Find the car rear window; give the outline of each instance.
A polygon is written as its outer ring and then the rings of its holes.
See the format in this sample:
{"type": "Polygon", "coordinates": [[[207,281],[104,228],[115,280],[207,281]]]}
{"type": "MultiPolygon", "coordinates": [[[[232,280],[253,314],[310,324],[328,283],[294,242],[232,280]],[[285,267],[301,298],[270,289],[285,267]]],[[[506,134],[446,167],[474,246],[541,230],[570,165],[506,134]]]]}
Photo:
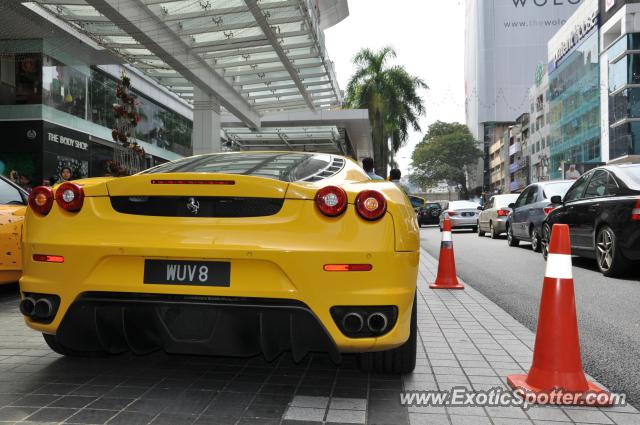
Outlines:
{"type": "Polygon", "coordinates": [[[332,162],[332,156],[327,154],[293,153],[235,153],[206,155],[187,158],[160,165],[143,172],[143,174],[170,173],[187,173],[191,172],[204,173],[219,173],[244,175],[270,178],[290,182],[304,180],[328,168],[332,162]]]}
{"type": "Polygon", "coordinates": [[[440,204],[438,203],[427,203],[425,206],[425,208],[429,209],[436,208],[441,208],[440,204]]]}
{"type": "Polygon", "coordinates": [[[504,195],[496,196],[494,200],[495,200],[493,207],[496,208],[501,208],[508,207],[511,203],[515,203],[519,195],[517,194],[511,194],[509,195],[504,195]]]}
{"type": "Polygon", "coordinates": [[[554,196],[564,197],[564,196],[572,185],[573,185],[574,181],[565,182],[549,183],[544,186],[544,195],[545,199],[549,199],[554,196]]]}
{"type": "Polygon", "coordinates": [[[478,209],[476,208],[480,205],[479,204],[474,202],[468,201],[452,201],[451,203],[450,201],[448,208],[449,210],[470,209],[478,209]]]}
{"type": "Polygon", "coordinates": [[[622,171],[623,177],[626,177],[626,182],[630,187],[631,189],[636,190],[640,190],[640,165],[626,165],[618,167],[622,171]]]}

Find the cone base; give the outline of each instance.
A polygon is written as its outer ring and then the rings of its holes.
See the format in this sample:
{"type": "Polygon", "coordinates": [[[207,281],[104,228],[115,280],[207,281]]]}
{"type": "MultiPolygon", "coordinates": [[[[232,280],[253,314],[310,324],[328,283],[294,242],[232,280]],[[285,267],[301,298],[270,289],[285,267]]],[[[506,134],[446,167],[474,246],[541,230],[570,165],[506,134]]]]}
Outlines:
{"type": "Polygon", "coordinates": [[[526,381],[528,375],[508,375],[507,382],[512,389],[521,389],[534,394],[537,399],[528,401],[532,404],[559,405],[601,406],[603,407],[612,406],[613,402],[611,394],[595,384],[588,381],[588,391],[582,392],[564,391],[560,389],[549,390],[545,390],[531,386],[526,381]],[[565,402],[562,395],[571,394],[571,402],[565,402]],[[539,395],[545,395],[545,403],[540,403],[539,395]],[[595,397],[589,396],[594,400],[587,400],[587,395],[594,394],[600,395],[595,397]],[[553,401],[549,396],[554,393],[553,401]]]}
{"type": "Polygon", "coordinates": [[[441,285],[434,283],[429,285],[429,288],[434,289],[445,289],[458,290],[462,290],[464,289],[464,285],[457,283],[459,284],[451,285],[441,285]]]}

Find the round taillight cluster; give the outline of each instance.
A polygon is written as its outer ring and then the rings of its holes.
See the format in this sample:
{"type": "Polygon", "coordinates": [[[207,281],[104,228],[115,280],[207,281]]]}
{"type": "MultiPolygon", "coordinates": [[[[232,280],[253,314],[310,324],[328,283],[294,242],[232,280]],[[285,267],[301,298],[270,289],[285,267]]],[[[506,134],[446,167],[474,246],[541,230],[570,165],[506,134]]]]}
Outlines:
{"type": "Polygon", "coordinates": [[[84,192],[82,187],[76,184],[69,182],[65,182],[58,187],[55,194],[56,201],[61,208],[67,211],[74,212],[78,211],[82,208],[84,199],[84,192]]]}
{"type": "Polygon", "coordinates": [[[316,205],[323,214],[330,217],[336,217],[342,214],[347,208],[348,201],[346,192],[341,188],[334,186],[328,186],[321,189],[316,193],[315,200],[316,205]]]}
{"type": "Polygon", "coordinates": [[[29,205],[32,210],[41,215],[47,215],[50,211],[53,205],[54,199],[53,193],[50,187],[44,186],[39,186],[32,189],[32,190],[29,196],[29,205]]]}
{"type": "Polygon", "coordinates": [[[359,215],[363,218],[371,221],[380,219],[385,214],[387,206],[386,200],[382,194],[376,191],[370,190],[365,190],[367,191],[360,192],[356,198],[356,209],[359,215]]]}
{"type": "MultiPolygon", "coordinates": [[[[342,214],[346,211],[348,203],[348,198],[346,192],[341,188],[334,186],[328,186],[321,189],[316,193],[315,200],[316,205],[321,213],[329,217],[336,217],[342,214]]],[[[379,192],[371,190],[365,190],[357,195],[355,204],[355,208],[359,216],[366,220],[373,221],[380,219],[385,214],[387,207],[386,198],[379,192]]]]}

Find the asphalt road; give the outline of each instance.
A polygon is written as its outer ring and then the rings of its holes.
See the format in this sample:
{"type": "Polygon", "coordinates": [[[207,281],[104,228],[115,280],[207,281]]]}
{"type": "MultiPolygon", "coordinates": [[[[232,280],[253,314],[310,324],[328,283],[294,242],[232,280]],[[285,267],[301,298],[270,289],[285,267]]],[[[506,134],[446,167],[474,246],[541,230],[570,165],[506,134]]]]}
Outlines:
{"type": "MultiPolygon", "coordinates": [[[[573,271],[583,363],[586,371],[600,382],[615,391],[628,393],[628,401],[636,407],[640,407],[640,267],[632,278],[624,279],[613,279],[604,277],[598,272],[595,261],[573,257],[573,271]]],[[[468,231],[456,231],[453,235],[457,272],[461,278],[501,307],[526,326],[535,332],[543,278],[546,264],[541,255],[532,251],[529,244],[522,243],[518,248],[508,247],[506,239],[493,240],[488,237],[480,237],[468,231]]],[[[422,246],[433,256],[439,257],[440,233],[436,226],[421,229],[422,246]]]]}

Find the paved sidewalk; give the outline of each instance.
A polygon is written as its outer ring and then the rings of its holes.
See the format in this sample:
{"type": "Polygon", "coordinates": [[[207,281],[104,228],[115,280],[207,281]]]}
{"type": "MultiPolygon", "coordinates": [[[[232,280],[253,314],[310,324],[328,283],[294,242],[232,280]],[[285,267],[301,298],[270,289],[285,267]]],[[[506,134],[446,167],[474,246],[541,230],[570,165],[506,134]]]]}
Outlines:
{"type": "MultiPolygon", "coordinates": [[[[418,364],[414,373],[403,378],[404,390],[447,390],[453,387],[462,386],[475,390],[489,389],[498,386],[506,387],[506,375],[517,373],[527,373],[531,363],[535,335],[498,306],[467,284],[464,291],[430,290],[425,282],[434,282],[437,269],[437,261],[423,250],[421,256],[418,309],[419,332],[422,345],[419,349],[418,364]]],[[[408,407],[411,425],[428,424],[510,425],[533,424],[545,425],[575,423],[580,424],[640,424],[640,414],[632,406],[605,408],[583,407],[532,407],[526,410],[516,407],[408,407]]]]}
{"type": "Polygon", "coordinates": [[[242,359],[167,355],[163,353],[141,356],[125,355],[94,359],[63,358],[50,351],[39,334],[28,329],[17,309],[18,296],[5,292],[0,295],[0,424],[73,423],[77,424],[268,425],[373,424],[377,425],[438,424],[502,425],[509,424],[640,424],[640,414],[631,407],[602,409],[580,408],[535,407],[525,411],[519,408],[457,407],[405,407],[398,402],[401,390],[445,390],[459,386],[480,390],[504,385],[507,374],[525,373],[531,362],[534,335],[509,315],[468,285],[464,291],[432,291],[427,286],[437,269],[436,261],[423,250],[421,259],[418,306],[419,336],[418,363],[414,373],[406,376],[368,374],[358,371],[354,356],[345,356],[342,365],[333,365],[326,355],[313,355],[296,365],[287,354],[268,364],[262,358],[242,359]]]}

